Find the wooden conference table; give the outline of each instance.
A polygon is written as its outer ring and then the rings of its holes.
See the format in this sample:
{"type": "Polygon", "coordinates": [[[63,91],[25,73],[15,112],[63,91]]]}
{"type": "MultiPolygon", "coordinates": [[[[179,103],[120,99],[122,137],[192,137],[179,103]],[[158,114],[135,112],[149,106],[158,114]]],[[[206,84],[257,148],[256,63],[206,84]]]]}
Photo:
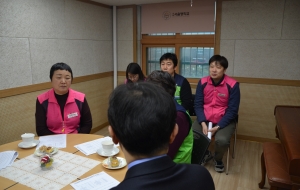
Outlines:
{"type": "MultiPolygon", "coordinates": [[[[81,156],[89,158],[101,162],[107,158],[103,157],[96,153],[91,155],[87,156],[73,146],[86,142],[98,139],[104,136],[89,134],[67,134],[67,147],[59,149],[60,150],[71,153],[81,156]]],[[[127,166],[123,168],[115,170],[106,169],[100,164],[98,165],[78,178],[82,179],[97,173],[103,171],[117,180],[121,182],[124,178],[127,170],[127,166]]],[[[15,161],[19,160],[35,153],[36,147],[28,149],[24,149],[17,147],[21,140],[13,142],[9,143],[0,146],[0,152],[4,151],[13,150],[18,152],[18,157],[15,161]]],[[[16,190],[23,189],[21,190],[31,189],[31,188],[19,183],[6,178],[0,176],[0,189],[16,190]]],[[[123,153],[120,149],[120,152],[116,156],[125,158],[123,153]]],[[[74,189],[70,184],[62,189],[74,189]]],[[[75,180],[71,183],[78,181],[79,180],[75,180]]],[[[38,137],[35,138],[38,139],[38,137]]]]}

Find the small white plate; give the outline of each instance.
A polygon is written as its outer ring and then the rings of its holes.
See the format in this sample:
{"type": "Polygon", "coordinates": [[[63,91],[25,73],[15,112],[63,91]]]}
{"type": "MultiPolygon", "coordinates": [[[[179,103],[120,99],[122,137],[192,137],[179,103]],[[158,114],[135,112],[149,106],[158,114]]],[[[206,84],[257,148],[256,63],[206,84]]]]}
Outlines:
{"type": "Polygon", "coordinates": [[[119,161],[119,163],[120,163],[118,167],[113,167],[109,166],[109,161],[108,159],[110,158],[105,159],[102,163],[102,166],[108,169],[119,169],[125,167],[127,164],[126,160],[124,159],[126,158],[118,157],[117,157],[119,161]]]}
{"type": "Polygon", "coordinates": [[[34,140],[31,144],[23,143],[25,142],[20,142],[18,145],[18,147],[23,148],[30,148],[34,147],[38,145],[40,141],[38,140],[34,140]]]}
{"type": "MultiPolygon", "coordinates": [[[[38,149],[34,152],[34,155],[38,156],[42,156],[44,154],[48,154],[48,153],[42,152],[38,149]]],[[[57,153],[58,152],[58,148],[54,147],[53,150],[54,148],[53,152],[50,153],[49,154],[53,155],[57,153]]]]}
{"type": "Polygon", "coordinates": [[[116,147],[114,147],[112,153],[110,154],[108,154],[102,151],[102,147],[98,149],[97,152],[100,156],[109,157],[109,156],[113,156],[119,153],[119,149],[116,147]]]}

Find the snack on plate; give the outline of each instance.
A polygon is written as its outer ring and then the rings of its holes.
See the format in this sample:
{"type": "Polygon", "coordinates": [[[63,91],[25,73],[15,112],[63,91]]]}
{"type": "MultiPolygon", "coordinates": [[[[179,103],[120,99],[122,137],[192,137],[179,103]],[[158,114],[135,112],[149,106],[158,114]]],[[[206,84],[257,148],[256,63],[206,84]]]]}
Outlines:
{"type": "Polygon", "coordinates": [[[113,156],[108,159],[110,159],[110,163],[111,167],[118,167],[120,163],[119,162],[118,158],[115,156],[113,156]]]}
{"type": "Polygon", "coordinates": [[[54,151],[54,147],[49,147],[51,146],[48,147],[44,145],[40,147],[39,150],[40,152],[45,153],[52,153],[54,151]]]}
{"type": "Polygon", "coordinates": [[[47,148],[44,144],[43,147],[42,145],[39,149],[40,152],[45,152],[47,148]]]}
{"type": "Polygon", "coordinates": [[[54,150],[54,148],[52,147],[47,147],[46,152],[47,153],[52,153],[54,150]]]}
{"type": "Polygon", "coordinates": [[[52,159],[49,155],[45,154],[43,157],[42,156],[40,161],[41,163],[41,167],[50,168],[48,167],[52,166],[53,161],[53,157],[52,159]]]}

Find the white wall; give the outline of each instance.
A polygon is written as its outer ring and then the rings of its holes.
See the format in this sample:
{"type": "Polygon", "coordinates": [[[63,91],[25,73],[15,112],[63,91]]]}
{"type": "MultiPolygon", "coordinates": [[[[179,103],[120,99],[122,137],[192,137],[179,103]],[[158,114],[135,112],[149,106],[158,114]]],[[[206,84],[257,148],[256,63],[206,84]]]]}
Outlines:
{"type": "Polygon", "coordinates": [[[228,58],[229,66],[227,74],[238,77],[262,78],[277,79],[300,80],[300,4],[300,0],[237,0],[235,1],[223,1],[222,8],[220,54],[228,58]]]}
{"type": "Polygon", "coordinates": [[[70,65],[73,71],[74,77],[82,76],[110,71],[113,71],[112,48],[112,9],[93,5],[73,0],[0,0],[0,85],[0,90],[5,89],[41,83],[50,81],[49,76],[50,67],[55,63],[60,62],[64,62],[70,65]]]}
{"type": "Polygon", "coordinates": [[[117,46],[118,46],[117,50],[118,60],[118,71],[126,71],[127,65],[132,62],[134,61],[133,54],[133,8],[119,8],[121,9],[117,9],[117,46]]]}

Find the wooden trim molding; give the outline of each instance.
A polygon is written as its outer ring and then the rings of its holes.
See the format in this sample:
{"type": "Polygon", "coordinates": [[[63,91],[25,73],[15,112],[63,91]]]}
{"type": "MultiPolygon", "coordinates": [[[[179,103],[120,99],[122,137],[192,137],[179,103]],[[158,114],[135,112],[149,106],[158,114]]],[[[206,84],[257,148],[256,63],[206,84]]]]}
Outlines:
{"type": "Polygon", "coordinates": [[[189,78],[187,79],[190,84],[192,85],[193,84],[197,85],[200,79],[201,78],[189,78]]]}
{"type": "Polygon", "coordinates": [[[113,76],[113,71],[109,71],[109,72],[100,73],[96,74],[83,76],[74,78],[72,83],[74,84],[77,83],[84,82],[97,79],[104,78],[108,77],[113,76]]]}
{"type": "MultiPolygon", "coordinates": [[[[0,90],[0,98],[2,98],[16,95],[33,92],[37,91],[51,88],[51,84],[50,82],[46,82],[44,83],[36,84],[25,86],[13,88],[8,89],[0,90]]],[[[97,79],[113,76],[113,72],[112,71],[108,71],[110,72],[107,72],[96,74],[78,77],[77,77],[73,79],[72,84],[84,82],[97,79]]]]}
{"type": "Polygon", "coordinates": [[[92,128],[90,134],[96,133],[96,132],[109,125],[109,122],[108,121],[96,127],[92,128]]]}
{"type": "Polygon", "coordinates": [[[142,34],[142,39],[158,39],[158,40],[163,38],[172,39],[190,39],[188,38],[197,39],[208,39],[212,40],[214,39],[214,35],[182,35],[179,33],[174,34],[176,35],[159,36],[153,36],[146,34],[142,34]]]}
{"type": "Polygon", "coordinates": [[[178,37],[174,36],[170,37],[162,36],[149,37],[145,38],[143,37],[141,40],[141,44],[144,45],[150,45],[173,44],[194,44],[198,46],[210,47],[214,45],[214,37],[210,35],[206,35],[208,36],[184,36],[178,37]]]}
{"type": "Polygon", "coordinates": [[[237,77],[232,77],[240,83],[258,84],[272,85],[285,86],[293,86],[300,87],[300,80],[291,80],[277,79],[273,79],[255,78],[237,77]]]}
{"type": "Polygon", "coordinates": [[[147,63],[146,65],[147,59],[146,61],[147,55],[147,47],[146,45],[142,45],[142,49],[141,54],[142,54],[141,56],[141,60],[142,64],[141,62],[142,70],[142,71],[144,74],[145,76],[147,73],[147,63]]]}
{"type": "Polygon", "coordinates": [[[199,83],[190,83],[190,85],[192,89],[196,89],[198,84],[199,83]]]}
{"type": "Polygon", "coordinates": [[[36,84],[32,85],[24,86],[13,88],[8,89],[0,90],[0,98],[3,98],[16,95],[27,93],[51,88],[51,83],[49,82],[44,83],[36,84]]]}
{"type": "Polygon", "coordinates": [[[126,71],[118,71],[117,74],[119,76],[126,76],[126,71]]]}

